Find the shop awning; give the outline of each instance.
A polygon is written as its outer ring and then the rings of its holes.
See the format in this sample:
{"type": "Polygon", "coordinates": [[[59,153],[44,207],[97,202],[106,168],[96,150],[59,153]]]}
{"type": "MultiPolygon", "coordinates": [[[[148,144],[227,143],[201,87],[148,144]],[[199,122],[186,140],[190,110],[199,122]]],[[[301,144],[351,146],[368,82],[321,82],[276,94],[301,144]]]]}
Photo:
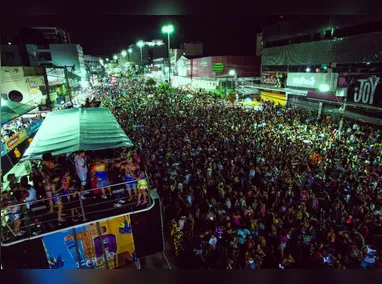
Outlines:
{"type": "Polygon", "coordinates": [[[50,152],[55,155],[75,152],[81,150],[89,151],[133,146],[133,144],[122,129],[108,108],[83,108],[77,109],[73,109],[54,112],[50,112],[45,119],[43,123],[23,157],[21,161],[40,159],[44,153],[50,152]]]}

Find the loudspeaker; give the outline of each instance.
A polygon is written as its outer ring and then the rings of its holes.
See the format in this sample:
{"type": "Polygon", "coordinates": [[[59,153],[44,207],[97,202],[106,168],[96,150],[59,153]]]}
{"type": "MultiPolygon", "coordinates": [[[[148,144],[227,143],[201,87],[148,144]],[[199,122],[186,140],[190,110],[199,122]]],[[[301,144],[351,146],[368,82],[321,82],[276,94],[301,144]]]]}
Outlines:
{"type": "Polygon", "coordinates": [[[130,215],[133,234],[134,243],[135,247],[136,257],[139,258],[147,256],[152,255],[158,252],[164,251],[164,244],[162,228],[162,218],[160,204],[160,200],[158,195],[155,190],[151,190],[150,193],[151,198],[155,205],[149,210],[138,214],[134,214],[130,215]]]}
{"type": "Polygon", "coordinates": [[[1,246],[1,264],[4,269],[49,269],[49,267],[44,247],[41,238],[27,241],[8,246],[1,246]]]}

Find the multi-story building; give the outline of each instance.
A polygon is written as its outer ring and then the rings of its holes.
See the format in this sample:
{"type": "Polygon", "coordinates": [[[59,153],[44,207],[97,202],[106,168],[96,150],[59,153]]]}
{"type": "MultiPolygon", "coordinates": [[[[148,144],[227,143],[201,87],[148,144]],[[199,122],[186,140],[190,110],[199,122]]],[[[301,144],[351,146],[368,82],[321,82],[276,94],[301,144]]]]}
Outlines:
{"type": "Polygon", "coordinates": [[[38,31],[42,36],[46,43],[53,44],[71,44],[70,34],[62,29],[63,28],[53,27],[32,27],[29,29],[32,29],[38,31]]]}
{"type": "Polygon", "coordinates": [[[382,105],[382,89],[379,78],[382,73],[382,29],[382,17],[364,17],[329,16],[325,17],[300,17],[290,21],[264,27],[261,37],[257,36],[263,42],[258,44],[262,57],[262,71],[260,89],[264,98],[270,99],[274,98],[305,107],[316,109],[351,117],[378,123],[382,117],[382,110],[378,107],[382,105]]]}
{"type": "Polygon", "coordinates": [[[102,57],[98,56],[86,55],[84,55],[84,62],[87,69],[91,72],[101,72],[102,70],[101,60],[103,60],[102,57]]]}
{"type": "Polygon", "coordinates": [[[173,77],[173,85],[182,87],[187,86],[198,89],[214,90],[215,89],[235,89],[238,82],[259,77],[260,73],[260,58],[253,56],[220,56],[196,57],[183,55],[177,60],[176,67],[176,71],[173,77]]]}
{"type": "Polygon", "coordinates": [[[74,73],[80,76],[84,76],[85,72],[85,64],[83,50],[80,45],[72,44],[45,44],[43,45],[28,44],[24,45],[2,45],[2,66],[38,66],[42,65],[61,66],[74,66],[74,73]],[[27,60],[24,60],[25,54],[26,53],[27,60]]]}

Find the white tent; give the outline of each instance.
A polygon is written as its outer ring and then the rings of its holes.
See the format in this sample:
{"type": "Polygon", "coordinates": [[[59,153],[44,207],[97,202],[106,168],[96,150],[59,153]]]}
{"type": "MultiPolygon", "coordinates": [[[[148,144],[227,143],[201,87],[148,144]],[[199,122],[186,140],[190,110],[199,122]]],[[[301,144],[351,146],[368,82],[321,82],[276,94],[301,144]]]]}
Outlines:
{"type": "Polygon", "coordinates": [[[122,147],[130,147],[134,145],[122,129],[108,108],[74,108],[73,109],[53,112],[49,113],[45,119],[29,147],[24,154],[22,160],[30,160],[41,159],[43,154],[49,152],[56,155],[75,152],[81,150],[89,151],[90,150],[98,150],[122,147]]]}

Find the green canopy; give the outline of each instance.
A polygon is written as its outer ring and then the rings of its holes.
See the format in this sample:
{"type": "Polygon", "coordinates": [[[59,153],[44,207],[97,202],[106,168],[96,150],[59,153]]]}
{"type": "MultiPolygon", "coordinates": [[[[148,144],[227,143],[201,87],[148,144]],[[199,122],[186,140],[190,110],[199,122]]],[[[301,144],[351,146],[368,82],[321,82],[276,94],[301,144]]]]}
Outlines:
{"type": "Polygon", "coordinates": [[[98,150],[122,147],[130,147],[134,145],[122,129],[108,108],[73,108],[73,109],[53,112],[49,113],[45,119],[29,147],[23,156],[22,161],[40,159],[44,153],[50,152],[55,155],[75,152],[81,150],[89,151],[90,150],[98,150]]]}

